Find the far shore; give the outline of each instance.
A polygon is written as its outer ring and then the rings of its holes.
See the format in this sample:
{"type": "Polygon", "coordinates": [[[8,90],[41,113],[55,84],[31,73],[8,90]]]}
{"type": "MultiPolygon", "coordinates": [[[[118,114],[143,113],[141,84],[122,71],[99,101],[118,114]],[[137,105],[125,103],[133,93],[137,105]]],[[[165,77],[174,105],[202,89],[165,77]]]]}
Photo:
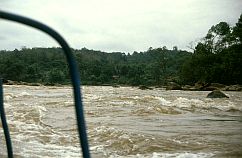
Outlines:
{"type": "MultiPolygon", "coordinates": [[[[218,83],[210,83],[206,84],[202,83],[197,83],[193,85],[180,85],[174,82],[170,82],[166,85],[156,85],[150,86],[144,85],[132,86],[134,85],[129,85],[115,84],[117,83],[111,84],[96,84],[92,85],[86,84],[82,84],[82,86],[111,86],[115,88],[124,87],[136,87],[142,90],[165,89],[163,90],[175,90],[194,91],[211,91],[215,90],[228,91],[242,91],[242,85],[237,85],[239,84],[233,85],[225,85],[218,83]]],[[[4,85],[17,85],[36,86],[54,86],[58,87],[67,86],[71,86],[71,83],[64,84],[54,83],[30,83],[19,81],[4,80],[4,85]]]]}

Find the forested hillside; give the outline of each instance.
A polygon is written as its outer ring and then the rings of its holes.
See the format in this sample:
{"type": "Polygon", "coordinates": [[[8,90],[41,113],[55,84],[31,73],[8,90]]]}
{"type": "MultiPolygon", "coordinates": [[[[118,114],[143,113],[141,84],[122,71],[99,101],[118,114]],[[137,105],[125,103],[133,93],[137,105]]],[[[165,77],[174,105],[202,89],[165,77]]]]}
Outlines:
{"type": "MultiPolygon", "coordinates": [[[[211,27],[208,31],[207,35],[198,42],[195,47],[193,52],[182,51],[175,47],[170,51],[164,46],[160,48],[150,48],[146,51],[142,52],[134,52],[131,54],[127,54],[120,52],[107,53],[83,48],[80,50],[73,50],[75,56],[79,67],[82,83],[88,85],[118,84],[129,85],[164,85],[170,82],[176,82],[180,84],[193,84],[197,82],[207,83],[211,83],[215,82],[225,84],[242,84],[242,14],[234,27],[225,22],[221,22],[211,27]]],[[[4,50],[0,51],[0,76],[8,80],[22,81],[27,82],[49,84],[66,84],[70,83],[69,77],[68,66],[61,48],[23,48],[20,50],[8,51],[4,50]]]]}
{"type": "MultiPolygon", "coordinates": [[[[81,77],[83,84],[95,85],[108,84],[113,84],[138,85],[142,84],[149,85],[162,85],[168,80],[179,80],[180,69],[185,61],[191,54],[191,53],[184,51],[179,51],[175,46],[173,50],[167,50],[165,46],[162,48],[153,49],[151,48],[144,52],[136,53],[135,51],[132,55],[118,52],[112,53],[107,53],[99,51],[89,50],[85,48],[78,50],[73,50],[75,56],[78,63],[81,77]]],[[[0,72],[4,78],[11,80],[30,82],[49,83],[57,83],[64,84],[69,83],[68,65],[65,60],[64,54],[60,48],[35,48],[29,49],[23,48],[25,49],[10,51],[1,51],[0,65],[0,72]]]]}

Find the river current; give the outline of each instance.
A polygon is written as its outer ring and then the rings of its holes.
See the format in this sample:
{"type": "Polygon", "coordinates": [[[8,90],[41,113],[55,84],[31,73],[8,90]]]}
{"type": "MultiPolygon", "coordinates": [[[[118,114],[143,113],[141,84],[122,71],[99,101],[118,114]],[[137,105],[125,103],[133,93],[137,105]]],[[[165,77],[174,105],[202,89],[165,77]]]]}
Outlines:
{"type": "MultiPolygon", "coordinates": [[[[205,97],[210,92],[200,91],[167,91],[162,89],[146,90],[141,90],[135,87],[121,87],[117,88],[106,86],[84,86],[82,89],[87,128],[90,150],[92,157],[122,158],[126,157],[131,158],[172,158],[176,157],[183,158],[236,157],[242,157],[242,92],[224,92],[231,98],[213,99],[205,97]]],[[[14,157],[35,158],[63,157],[68,158],[81,157],[81,153],[77,133],[72,91],[71,87],[24,86],[16,85],[4,85],[4,102],[13,145],[14,157]]],[[[0,126],[0,157],[7,157],[5,142],[1,123],[0,126]]]]}

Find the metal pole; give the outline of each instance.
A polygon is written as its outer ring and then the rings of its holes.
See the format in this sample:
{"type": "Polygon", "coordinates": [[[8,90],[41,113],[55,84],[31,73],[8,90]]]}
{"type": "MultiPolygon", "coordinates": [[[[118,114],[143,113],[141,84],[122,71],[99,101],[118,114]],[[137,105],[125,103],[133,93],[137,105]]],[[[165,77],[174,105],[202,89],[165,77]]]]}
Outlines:
{"type": "Polygon", "coordinates": [[[62,47],[64,51],[67,61],[69,65],[70,74],[73,87],[74,97],[75,103],[75,107],[77,123],[79,136],[80,144],[82,149],[82,153],[84,158],[88,158],[90,157],[89,148],[86,130],[86,125],[84,115],[84,111],[82,101],[80,86],[80,77],[76,62],[69,46],[62,36],[54,30],[46,25],[34,20],[21,16],[5,12],[0,10],[0,18],[16,22],[27,25],[42,31],[46,33],[56,40],[62,47]]]}
{"type": "Polygon", "coordinates": [[[11,140],[8,127],[5,114],[3,100],[3,87],[2,78],[0,78],[0,112],[2,125],[5,137],[8,154],[8,157],[11,158],[13,158],[13,154],[11,140]]]}

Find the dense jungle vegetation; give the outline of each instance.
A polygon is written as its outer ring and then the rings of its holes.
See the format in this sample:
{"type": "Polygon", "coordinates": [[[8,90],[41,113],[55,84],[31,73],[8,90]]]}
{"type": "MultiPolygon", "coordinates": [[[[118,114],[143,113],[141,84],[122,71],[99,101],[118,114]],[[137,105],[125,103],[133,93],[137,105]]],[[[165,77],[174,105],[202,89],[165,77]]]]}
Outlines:
{"type": "MultiPolygon", "coordinates": [[[[215,82],[225,84],[242,84],[242,13],[239,19],[235,26],[231,26],[225,22],[221,22],[211,27],[208,31],[204,38],[197,42],[192,52],[183,51],[174,46],[173,50],[169,50],[164,46],[160,48],[150,48],[146,51],[142,52],[133,52],[132,54],[120,52],[107,53],[100,51],[91,50],[84,48],[77,50],[73,49],[74,54],[78,63],[79,68],[82,81],[82,84],[89,85],[117,84],[128,85],[164,85],[171,81],[181,84],[193,84],[197,82],[210,83],[215,82]]],[[[67,84],[70,82],[69,77],[68,66],[61,48],[23,48],[19,50],[8,51],[4,50],[0,51],[0,76],[8,80],[30,82],[34,83],[53,84],[57,83],[62,84],[67,84]]]]}

